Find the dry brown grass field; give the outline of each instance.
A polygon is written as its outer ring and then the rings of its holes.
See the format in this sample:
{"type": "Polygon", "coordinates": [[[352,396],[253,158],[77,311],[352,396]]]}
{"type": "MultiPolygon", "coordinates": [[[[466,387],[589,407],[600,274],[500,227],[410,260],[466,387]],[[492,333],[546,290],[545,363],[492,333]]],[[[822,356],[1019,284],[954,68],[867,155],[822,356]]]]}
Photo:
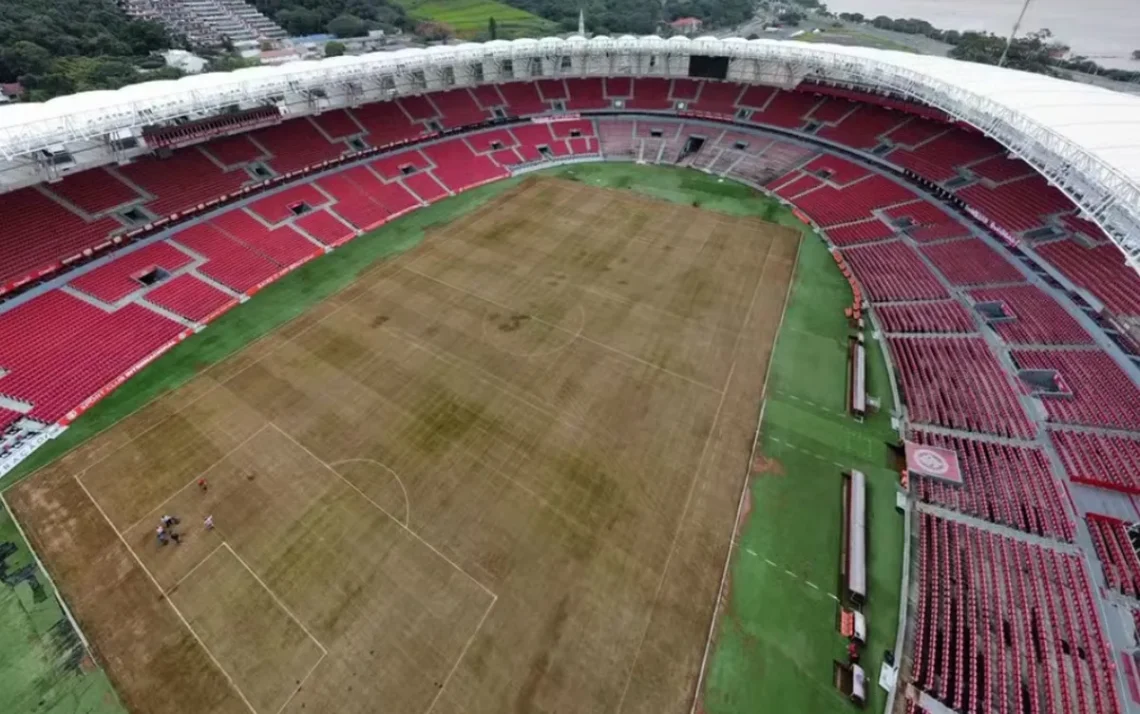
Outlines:
{"type": "Polygon", "coordinates": [[[533,179],[428,236],[421,246],[371,269],[350,287],[121,422],[5,493],[129,708],[135,712],[320,713],[688,712],[754,437],[766,370],[791,278],[800,235],[791,229],[566,181],[533,179]],[[164,512],[182,518],[183,543],[159,546],[153,530],[164,512]],[[209,513],[217,527],[208,533],[200,524],[209,513]]]}

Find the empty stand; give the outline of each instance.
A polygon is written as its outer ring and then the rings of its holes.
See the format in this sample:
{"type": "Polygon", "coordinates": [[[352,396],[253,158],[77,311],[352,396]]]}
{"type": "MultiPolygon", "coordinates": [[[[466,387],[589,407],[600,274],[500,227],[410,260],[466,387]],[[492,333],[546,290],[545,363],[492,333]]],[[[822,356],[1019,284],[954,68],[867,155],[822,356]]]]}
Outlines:
{"type": "Polygon", "coordinates": [[[673,103],[669,97],[670,83],[668,79],[652,78],[636,78],[633,82],[633,95],[626,102],[626,108],[639,110],[660,111],[672,109],[673,103]]]}
{"type": "Polygon", "coordinates": [[[1023,274],[1010,262],[980,239],[968,238],[959,240],[921,247],[921,251],[953,285],[984,285],[988,284],[1024,282],[1023,274]]]}
{"type": "Polygon", "coordinates": [[[27,188],[4,194],[0,213],[3,217],[3,227],[0,231],[0,287],[39,271],[55,270],[59,262],[106,243],[112,231],[123,226],[117,221],[105,217],[89,223],[34,188],[27,188]]]}
{"type": "Polygon", "coordinates": [[[185,330],[183,326],[139,305],[130,304],[113,312],[106,312],[62,291],[51,291],[0,315],[0,365],[9,373],[0,378],[0,394],[32,404],[33,408],[27,416],[44,423],[56,423],[86,400],[105,388],[138,363],[173,343],[185,330]]]}
{"type": "Polygon", "coordinates": [[[566,108],[571,111],[595,110],[609,108],[611,102],[604,96],[603,82],[602,78],[567,78],[565,82],[569,96],[566,102],[566,108]]]}
{"type": "Polygon", "coordinates": [[[893,337],[888,343],[910,418],[916,423],[929,424],[968,431],[981,432],[1010,437],[1030,438],[1034,433],[1034,427],[1025,414],[1000,364],[982,339],[962,337],[901,338],[893,337]]]}
{"type": "Polygon", "coordinates": [[[266,148],[274,157],[267,162],[277,173],[287,173],[295,171],[339,157],[347,148],[346,144],[329,142],[306,117],[284,122],[278,125],[256,131],[251,135],[255,141],[266,148]]]}
{"type": "Polygon", "coordinates": [[[101,166],[70,175],[58,183],[51,184],[47,187],[54,193],[89,214],[97,214],[122,205],[141,200],[137,192],[101,166]]]}
{"type": "Polygon", "coordinates": [[[1116,691],[1112,656],[1092,593],[1092,582],[1081,558],[922,513],[916,555],[919,566],[918,597],[913,675],[917,686],[956,711],[1002,714],[1118,714],[1121,710],[1116,691]]]}
{"type": "Polygon", "coordinates": [[[1110,311],[1119,315],[1140,316],[1140,275],[1125,264],[1123,254],[1114,244],[1087,248],[1069,240],[1062,240],[1036,246],[1035,251],[1054,266],[1077,286],[1088,291],[1110,311]]]}
{"type": "MultiPolygon", "coordinates": [[[[934,182],[939,183],[958,176],[960,166],[985,158],[1001,154],[1004,150],[999,144],[981,135],[955,129],[946,132],[946,125],[935,125],[939,130],[939,136],[923,141],[924,134],[917,135],[922,143],[913,149],[899,149],[888,154],[886,158],[900,167],[911,170],[920,176],[934,182]]],[[[896,137],[906,131],[917,119],[895,132],[896,137]]]]}
{"type": "Polygon", "coordinates": [[[541,97],[535,84],[528,82],[515,82],[499,85],[499,92],[506,101],[508,113],[512,116],[527,116],[545,113],[551,108],[541,97]]]}
{"type": "Polygon", "coordinates": [[[690,106],[690,110],[732,117],[736,111],[736,100],[741,94],[743,90],[742,86],[735,83],[707,81],[702,84],[699,98],[690,106]]]}
{"type": "MultiPolygon", "coordinates": [[[[158,268],[168,273],[173,272],[191,263],[193,258],[165,242],[156,242],[117,258],[106,264],[84,274],[71,281],[70,285],[74,288],[108,303],[113,303],[146,286],[139,278],[152,273],[158,268]]],[[[158,280],[158,275],[151,275],[152,280],[158,280]]]]}
{"type": "Polygon", "coordinates": [[[1111,490],[1140,495],[1140,440],[1082,432],[1052,430],[1049,434],[1065,466],[1067,474],[1072,481],[1111,490]]]}
{"type": "Polygon", "coordinates": [[[387,221],[390,214],[384,207],[375,201],[355,182],[350,179],[345,172],[320,177],[316,182],[322,190],[335,198],[336,202],[332,210],[351,225],[360,230],[371,230],[387,221]]]}
{"type": "Polygon", "coordinates": [[[326,246],[336,246],[352,238],[355,234],[354,230],[343,222],[339,220],[327,210],[318,210],[307,214],[294,221],[294,225],[326,246]]]}
{"type": "Polygon", "coordinates": [[[1140,598],[1140,560],[1129,538],[1128,529],[1132,524],[1114,517],[1095,513],[1087,513],[1086,519],[1094,545],[1109,587],[1134,598],[1140,598]]]}
{"type": "Polygon", "coordinates": [[[1010,287],[971,291],[969,295],[975,303],[999,303],[1009,319],[1003,319],[992,322],[991,326],[1009,344],[1037,344],[1072,345],[1093,344],[1092,338],[1068,312],[1049,295],[1033,285],[1010,287]]]}
{"type": "Polygon", "coordinates": [[[428,173],[418,173],[404,178],[403,182],[408,189],[412,191],[414,195],[424,202],[429,203],[448,195],[447,189],[442,186],[439,182],[428,173]]]}
{"type": "Polygon", "coordinates": [[[824,126],[817,132],[817,136],[857,149],[870,150],[884,142],[884,136],[909,117],[876,106],[857,105],[857,109],[833,126],[824,126]]]}
{"type": "Polygon", "coordinates": [[[432,173],[442,184],[455,193],[507,176],[507,172],[486,156],[475,154],[469,145],[460,137],[443,142],[426,146],[422,151],[435,166],[432,173]]]}
{"type": "Polygon", "coordinates": [[[456,89],[432,94],[432,100],[441,113],[441,122],[445,128],[457,128],[481,124],[490,118],[489,112],[479,106],[469,91],[465,89],[456,89]]]}
{"type": "Polygon", "coordinates": [[[199,272],[239,293],[252,291],[281,272],[280,265],[231,239],[209,224],[200,224],[174,234],[172,240],[206,258],[206,262],[197,268],[199,272]]]}
{"type": "Polygon", "coordinates": [[[332,140],[340,139],[365,133],[346,109],[334,109],[311,117],[313,122],[332,140]]]}
{"type": "Polygon", "coordinates": [[[252,142],[246,133],[213,140],[200,148],[225,166],[235,166],[262,159],[267,158],[263,150],[252,142]]]}
{"type": "Polygon", "coordinates": [[[958,301],[952,300],[909,303],[889,303],[876,306],[875,313],[884,332],[889,333],[971,333],[976,331],[976,326],[970,314],[958,301]]]}
{"type": "Polygon", "coordinates": [[[248,206],[249,210],[271,224],[277,224],[303,212],[300,208],[305,207],[312,209],[328,204],[330,199],[311,183],[303,183],[289,187],[253,202],[248,206]]]}
{"type": "Polygon", "coordinates": [[[133,163],[118,167],[118,171],[131,181],[156,197],[153,201],[148,202],[147,207],[160,216],[180,213],[215,200],[223,195],[235,192],[252,179],[244,170],[238,169],[227,171],[220,168],[195,147],[177,150],[167,158],[146,157],[133,163]]]}
{"type": "Polygon", "coordinates": [[[884,176],[875,174],[841,187],[826,185],[814,191],[789,198],[795,205],[810,216],[820,225],[824,227],[866,219],[872,215],[872,211],[915,198],[915,194],[909,189],[884,176]]]}
{"type": "Polygon", "coordinates": [[[1051,475],[1046,457],[1042,451],[971,439],[916,432],[909,437],[917,443],[951,450],[957,454],[963,477],[962,485],[948,483],[935,478],[918,477],[916,491],[920,499],[955,511],[1037,535],[1071,542],[1075,535],[1075,525],[1065,506],[1066,496],[1063,485],[1051,475]]]}
{"type": "Polygon", "coordinates": [[[877,218],[870,218],[859,222],[851,223],[839,227],[827,228],[826,234],[831,243],[840,247],[889,239],[895,237],[896,231],[892,228],[877,218]]]}
{"type": "Polygon", "coordinates": [[[399,98],[396,102],[408,116],[415,120],[424,121],[436,119],[439,115],[438,109],[427,95],[414,95],[399,98]]]}
{"type": "Polygon", "coordinates": [[[936,300],[950,297],[945,289],[918,255],[906,244],[897,241],[845,249],[843,255],[851,266],[857,278],[872,301],[936,300]]]}
{"type": "Polygon", "coordinates": [[[411,140],[424,134],[427,130],[422,123],[413,122],[400,108],[396,102],[374,102],[353,109],[352,113],[360,124],[367,130],[369,143],[373,146],[382,147],[411,140]]]}
{"type": "Polygon", "coordinates": [[[1020,350],[1010,353],[1016,364],[1022,369],[1055,370],[1061,386],[1069,391],[1069,395],[1042,399],[1051,422],[1134,430],[1140,430],[1140,391],[1109,355],[1098,350],[1064,350],[1034,351],[1020,350]]]}
{"type": "Polygon", "coordinates": [[[183,273],[149,291],[145,296],[146,301],[165,309],[191,321],[205,323],[231,307],[237,304],[237,299],[203,281],[191,273],[183,273]]]}
{"type": "Polygon", "coordinates": [[[1037,228],[1043,225],[1047,216],[1072,210],[1072,204],[1060,191],[1052,187],[1041,176],[1032,176],[991,187],[980,184],[971,185],[956,191],[959,197],[1010,233],[1015,234],[1037,228]]]}

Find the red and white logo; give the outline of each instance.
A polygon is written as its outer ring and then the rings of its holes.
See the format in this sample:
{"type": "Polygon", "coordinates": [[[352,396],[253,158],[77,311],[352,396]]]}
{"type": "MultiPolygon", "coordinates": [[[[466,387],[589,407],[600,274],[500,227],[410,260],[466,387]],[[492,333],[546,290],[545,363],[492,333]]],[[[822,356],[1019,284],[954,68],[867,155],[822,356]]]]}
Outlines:
{"type": "Polygon", "coordinates": [[[924,476],[938,478],[959,483],[963,482],[957,455],[954,451],[946,449],[918,444],[906,441],[905,448],[908,471],[924,476]]]}

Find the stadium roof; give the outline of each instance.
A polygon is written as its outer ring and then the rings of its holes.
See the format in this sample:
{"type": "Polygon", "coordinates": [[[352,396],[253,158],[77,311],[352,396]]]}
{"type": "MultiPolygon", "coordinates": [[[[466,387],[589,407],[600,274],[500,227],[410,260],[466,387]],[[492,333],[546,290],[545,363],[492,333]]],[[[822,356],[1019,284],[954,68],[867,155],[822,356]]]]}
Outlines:
{"type": "MultiPolygon", "coordinates": [[[[95,91],[60,97],[41,104],[20,104],[0,109],[0,155],[11,158],[72,140],[86,139],[188,115],[200,114],[238,103],[263,101],[287,92],[300,92],[452,65],[458,67],[478,62],[583,56],[588,62],[576,64],[593,75],[642,75],[634,58],[646,56],[726,56],[737,61],[729,79],[791,86],[805,79],[879,87],[931,105],[986,132],[1037,167],[1104,226],[1116,227],[1116,241],[1135,262],[1140,256],[1140,97],[1055,78],[939,57],[865,48],[772,40],[605,37],[576,37],[528,39],[401,50],[237,70],[134,85],[114,91],[95,91]]],[[[668,75],[669,62],[660,62],[648,73],[668,75]]],[[[564,65],[556,62],[543,62],[547,72],[564,65]]],[[[576,76],[577,70],[559,72],[557,76],[576,76]]]]}

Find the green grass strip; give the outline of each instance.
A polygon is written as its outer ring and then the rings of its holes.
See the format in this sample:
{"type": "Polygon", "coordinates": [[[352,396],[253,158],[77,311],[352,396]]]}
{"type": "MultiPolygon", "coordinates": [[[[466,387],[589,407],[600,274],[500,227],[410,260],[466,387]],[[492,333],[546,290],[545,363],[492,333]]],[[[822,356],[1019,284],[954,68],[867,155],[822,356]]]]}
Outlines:
{"type": "MultiPolygon", "coordinates": [[[[839,580],[842,472],[854,467],[868,476],[868,645],[862,663],[870,679],[868,711],[881,711],[886,695],[876,684],[883,651],[894,647],[900,590],[903,520],[894,508],[897,476],[888,466],[887,442],[896,438],[887,413],[873,415],[861,426],[845,414],[847,324],[842,309],[851,302],[850,290],[821,239],[812,236],[802,244],[792,293],[774,353],[758,451],[770,461],[750,484],[751,514],[741,531],[731,567],[730,596],[719,625],[702,698],[708,714],[778,711],[847,714],[852,706],[832,685],[832,659],[846,660],[845,642],[837,631],[839,580]]],[[[890,389],[886,367],[877,343],[869,344],[869,391],[890,405],[890,389]]]]}
{"type": "Polygon", "coordinates": [[[39,714],[125,714],[105,671],[93,666],[61,606],[54,588],[38,566],[8,511],[0,505],[0,642],[0,712],[35,712],[39,714]]]}

